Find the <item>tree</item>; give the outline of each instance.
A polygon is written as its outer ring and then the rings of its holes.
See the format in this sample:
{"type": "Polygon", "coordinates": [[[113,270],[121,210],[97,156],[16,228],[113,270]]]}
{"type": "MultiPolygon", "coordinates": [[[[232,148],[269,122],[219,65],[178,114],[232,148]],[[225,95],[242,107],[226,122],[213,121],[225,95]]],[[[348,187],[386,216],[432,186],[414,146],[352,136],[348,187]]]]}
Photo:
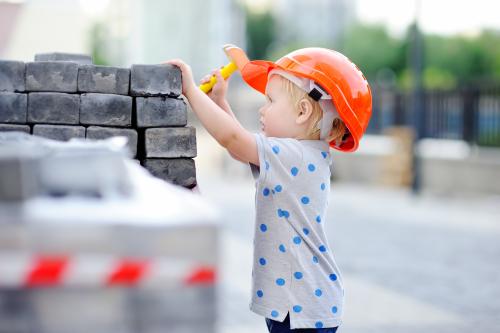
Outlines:
{"type": "Polygon", "coordinates": [[[245,7],[246,19],[247,52],[250,59],[267,59],[268,48],[275,38],[275,21],[273,15],[268,11],[260,13],[258,12],[253,12],[245,7]]]}

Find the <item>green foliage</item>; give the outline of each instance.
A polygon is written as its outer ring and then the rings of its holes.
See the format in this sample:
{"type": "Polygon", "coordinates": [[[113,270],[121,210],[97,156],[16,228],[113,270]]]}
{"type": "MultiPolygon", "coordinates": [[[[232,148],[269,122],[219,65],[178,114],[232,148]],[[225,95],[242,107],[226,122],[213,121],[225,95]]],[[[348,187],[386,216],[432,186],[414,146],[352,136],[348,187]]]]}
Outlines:
{"type": "Polygon", "coordinates": [[[384,26],[380,25],[355,25],[347,31],[341,43],[342,47],[340,51],[355,63],[369,80],[374,80],[381,69],[388,68],[396,73],[400,73],[405,68],[406,64],[407,42],[404,40],[399,40],[389,36],[384,26]]]}
{"type": "Polygon", "coordinates": [[[247,8],[245,9],[246,16],[246,26],[247,48],[247,54],[250,59],[266,59],[268,54],[267,53],[270,45],[275,39],[275,20],[271,13],[267,11],[261,13],[253,12],[247,8]]]}
{"type": "Polygon", "coordinates": [[[90,32],[89,40],[92,58],[94,64],[99,65],[110,65],[106,58],[104,50],[106,38],[105,33],[105,26],[101,23],[97,22],[92,25],[90,32]]]}
{"type": "MultiPolygon", "coordinates": [[[[480,83],[491,83],[500,81],[500,31],[484,30],[477,37],[455,36],[449,37],[434,35],[426,35],[423,39],[424,61],[423,82],[424,88],[433,89],[451,89],[463,85],[472,85],[480,83]]],[[[357,64],[369,80],[374,80],[381,69],[388,68],[393,70],[397,77],[398,86],[403,89],[410,89],[413,81],[413,74],[409,66],[409,48],[411,40],[411,28],[403,38],[397,39],[390,37],[385,28],[380,25],[357,25],[348,31],[345,37],[342,52],[357,64]]]]}

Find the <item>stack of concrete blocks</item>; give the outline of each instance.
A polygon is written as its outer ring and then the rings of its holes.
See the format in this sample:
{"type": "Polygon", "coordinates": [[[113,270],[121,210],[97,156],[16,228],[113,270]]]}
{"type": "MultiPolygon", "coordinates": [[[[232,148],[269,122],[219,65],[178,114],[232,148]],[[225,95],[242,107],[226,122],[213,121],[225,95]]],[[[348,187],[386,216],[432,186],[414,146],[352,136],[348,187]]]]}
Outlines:
{"type": "Polygon", "coordinates": [[[196,135],[194,127],[187,126],[187,107],[181,97],[182,81],[180,68],[169,65],[132,65],[131,69],[93,65],[91,56],[63,53],[36,54],[34,62],[28,62],[0,60],[0,131],[20,131],[62,141],[74,138],[101,139],[119,135],[128,137],[131,153],[147,169],[156,176],[177,185],[192,189],[196,184],[195,162],[196,152],[196,135]]]}

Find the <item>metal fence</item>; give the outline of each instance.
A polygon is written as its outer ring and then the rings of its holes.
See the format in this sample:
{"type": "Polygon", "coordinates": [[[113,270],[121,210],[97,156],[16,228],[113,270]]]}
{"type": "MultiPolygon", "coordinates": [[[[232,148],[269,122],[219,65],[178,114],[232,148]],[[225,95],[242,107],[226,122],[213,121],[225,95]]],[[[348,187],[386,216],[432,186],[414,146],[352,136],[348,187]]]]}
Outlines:
{"type": "MultiPolygon", "coordinates": [[[[422,94],[423,101],[420,118],[423,125],[419,137],[424,138],[435,138],[463,140],[473,144],[500,147],[500,86],[493,87],[472,87],[446,91],[442,90],[425,90],[422,94]]],[[[373,93],[373,112],[372,119],[367,130],[368,133],[377,134],[381,133],[385,128],[397,125],[414,126],[416,118],[411,114],[412,96],[411,92],[404,92],[372,85],[373,93]]]]}

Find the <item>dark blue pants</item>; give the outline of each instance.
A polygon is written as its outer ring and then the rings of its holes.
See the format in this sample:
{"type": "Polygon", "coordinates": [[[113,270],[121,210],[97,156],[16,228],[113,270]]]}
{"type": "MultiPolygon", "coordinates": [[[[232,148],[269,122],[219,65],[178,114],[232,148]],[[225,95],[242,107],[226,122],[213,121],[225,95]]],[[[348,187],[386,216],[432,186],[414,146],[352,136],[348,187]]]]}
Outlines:
{"type": "Polygon", "coordinates": [[[268,318],[265,318],[268,329],[270,333],[335,333],[338,327],[318,328],[305,328],[291,329],[289,319],[289,312],[283,322],[276,321],[268,318]]]}

